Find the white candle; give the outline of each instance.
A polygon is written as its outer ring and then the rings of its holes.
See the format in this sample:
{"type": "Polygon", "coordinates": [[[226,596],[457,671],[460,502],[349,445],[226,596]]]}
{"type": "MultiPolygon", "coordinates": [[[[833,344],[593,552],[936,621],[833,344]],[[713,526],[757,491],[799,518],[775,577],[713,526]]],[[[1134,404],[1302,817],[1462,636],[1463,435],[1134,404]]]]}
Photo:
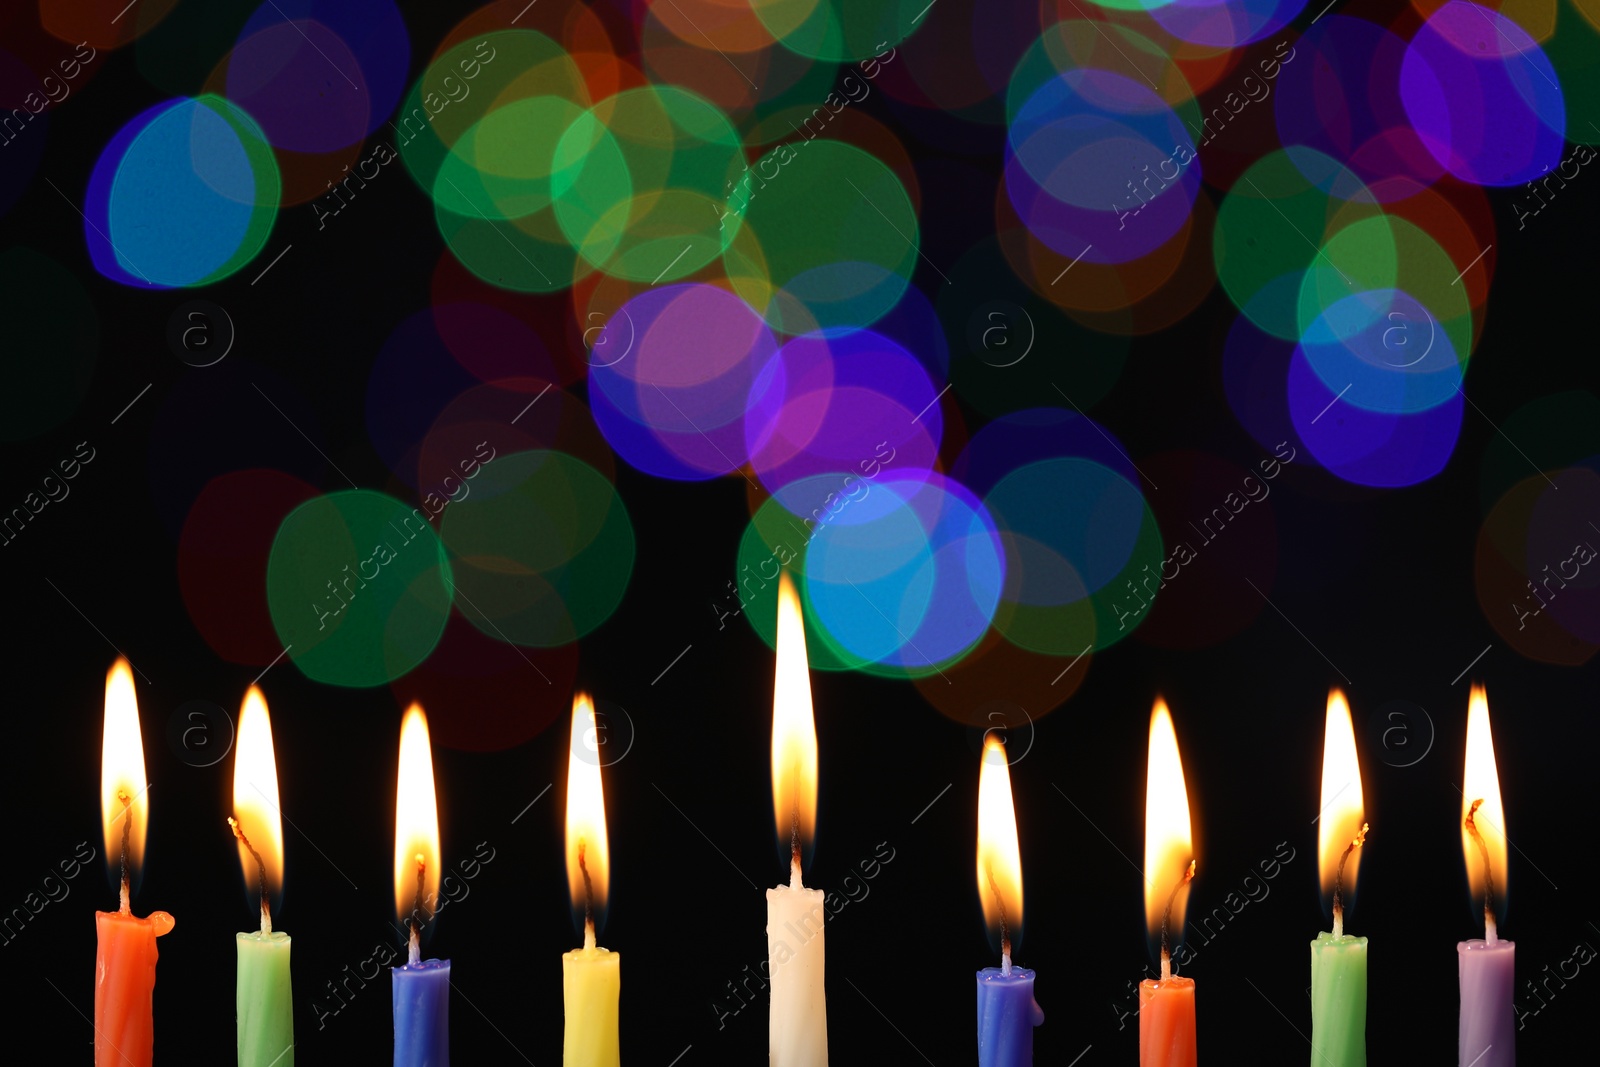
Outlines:
{"type": "Polygon", "coordinates": [[[824,891],[803,887],[798,859],[792,865],[790,884],[767,890],[767,929],[771,978],[771,1014],[769,1036],[769,1067],[824,1067],[828,1063],[824,977],[824,891]]]}
{"type": "Polygon", "coordinates": [[[772,762],[775,822],[780,838],[789,840],[790,884],[767,890],[770,990],[769,1067],[824,1067],[828,1064],[824,975],[824,892],[803,887],[801,866],[802,846],[814,831],[816,807],[817,749],[802,617],[798,596],[787,573],[780,580],[776,642],[772,762]]]}

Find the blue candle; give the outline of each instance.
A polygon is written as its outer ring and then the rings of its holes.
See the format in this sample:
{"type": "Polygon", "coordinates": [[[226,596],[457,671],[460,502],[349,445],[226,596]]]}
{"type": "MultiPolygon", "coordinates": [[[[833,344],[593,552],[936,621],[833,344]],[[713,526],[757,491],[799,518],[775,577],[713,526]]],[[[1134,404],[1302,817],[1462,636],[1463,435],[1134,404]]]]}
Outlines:
{"type": "Polygon", "coordinates": [[[450,981],[450,964],[448,960],[428,959],[392,968],[392,992],[394,1019],[394,1067],[449,1067],[448,1012],[450,981]]]}
{"type": "Polygon", "coordinates": [[[978,1049],[980,1067],[1029,1067],[1033,1062],[1033,1028],[1043,1024],[1044,1014],[1033,993],[1035,971],[1012,966],[1007,973],[1000,968],[989,967],[977,972],[978,1049]]]}

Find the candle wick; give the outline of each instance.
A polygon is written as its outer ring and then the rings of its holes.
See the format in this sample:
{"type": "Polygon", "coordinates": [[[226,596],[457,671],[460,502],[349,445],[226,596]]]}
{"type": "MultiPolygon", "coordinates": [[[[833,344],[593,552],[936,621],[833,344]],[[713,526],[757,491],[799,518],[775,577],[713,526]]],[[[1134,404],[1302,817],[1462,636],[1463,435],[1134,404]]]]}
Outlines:
{"type": "Polygon", "coordinates": [[[985,865],[985,875],[996,903],[999,919],[1002,960],[1002,976],[1009,976],[1011,972],[1011,940],[1004,899],[998,888],[990,866],[985,865]]]}
{"type": "Polygon", "coordinates": [[[594,947],[594,938],[593,897],[591,876],[586,863],[586,841],[580,837],[578,844],[578,864],[584,885],[584,907],[586,947],[594,947]]]}
{"type": "Polygon", "coordinates": [[[1493,873],[1487,846],[1475,822],[1475,814],[1484,801],[1480,798],[1473,801],[1464,822],[1465,828],[1477,846],[1482,863],[1485,883],[1484,910],[1486,933],[1486,941],[1493,943],[1497,940],[1496,927],[1494,916],[1494,896],[1493,873]]]}
{"type": "Polygon", "coordinates": [[[1172,909],[1178,892],[1193,878],[1197,865],[1192,858],[1183,875],[1174,886],[1164,907],[1160,931],[1160,956],[1162,981],[1171,978],[1169,928],[1172,909]]]}
{"type": "Polygon", "coordinates": [[[261,922],[260,933],[271,934],[271,924],[266,872],[263,859],[259,853],[252,845],[242,829],[242,824],[231,815],[227,820],[237,839],[255,860],[258,872],[258,885],[260,902],[261,922]]]}
{"type": "Polygon", "coordinates": [[[410,929],[408,952],[408,965],[417,965],[421,960],[420,944],[420,918],[423,908],[424,884],[426,865],[425,858],[419,852],[415,857],[417,876],[413,911],[409,921],[410,929]]]}
{"type": "MultiPolygon", "coordinates": [[[[791,889],[803,889],[802,872],[802,851],[800,837],[800,823],[797,803],[792,811],[791,830],[791,889]]],[[[798,767],[795,774],[798,776],[798,767]]]]}
{"type": "Polygon", "coordinates": [[[124,821],[120,853],[120,913],[131,914],[129,857],[131,830],[131,807],[132,799],[124,789],[119,788],[116,795],[123,806],[122,816],[124,821]]]}
{"type": "Polygon", "coordinates": [[[1364,821],[1361,828],[1343,852],[1336,870],[1333,897],[1333,936],[1338,937],[1343,935],[1343,891],[1342,880],[1346,864],[1355,849],[1363,844],[1370,825],[1364,821]]]}

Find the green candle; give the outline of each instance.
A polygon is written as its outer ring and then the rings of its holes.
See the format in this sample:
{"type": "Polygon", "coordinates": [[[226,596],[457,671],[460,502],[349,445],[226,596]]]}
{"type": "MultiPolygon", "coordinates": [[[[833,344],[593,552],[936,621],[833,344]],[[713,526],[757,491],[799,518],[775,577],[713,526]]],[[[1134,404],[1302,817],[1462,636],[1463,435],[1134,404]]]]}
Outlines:
{"type": "Polygon", "coordinates": [[[1336,921],[1336,933],[1321,932],[1311,944],[1312,1047],[1311,1062],[1315,1067],[1366,1067],[1365,1035],[1367,988],[1367,938],[1342,934],[1336,921]]]}
{"type": "Polygon", "coordinates": [[[1363,798],[1358,759],[1348,705],[1342,692],[1333,688],[1328,698],[1322,777],[1322,807],[1319,813],[1319,863],[1324,889],[1332,888],[1332,931],[1319,933],[1311,945],[1312,1067],[1366,1067],[1367,938],[1344,934],[1345,888],[1353,887],[1359,861],[1358,849],[1362,846],[1369,828],[1363,817],[1363,798]]]}
{"type": "Polygon", "coordinates": [[[274,748],[266,704],[260,690],[251,685],[241,707],[236,744],[233,788],[235,816],[227,819],[238,844],[239,856],[247,884],[253,884],[260,914],[259,931],[237,933],[237,1067],[294,1067],[294,1047],[290,971],[291,940],[285,932],[274,932],[270,907],[272,896],[282,884],[283,844],[274,748]]]}
{"type": "Polygon", "coordinates": [[[293,1021],[290,975],[290,937],[282,932],[236,933],[238,956],[237,979],[237,1054],[239,1067],[294,1067],[293,1021]]]}

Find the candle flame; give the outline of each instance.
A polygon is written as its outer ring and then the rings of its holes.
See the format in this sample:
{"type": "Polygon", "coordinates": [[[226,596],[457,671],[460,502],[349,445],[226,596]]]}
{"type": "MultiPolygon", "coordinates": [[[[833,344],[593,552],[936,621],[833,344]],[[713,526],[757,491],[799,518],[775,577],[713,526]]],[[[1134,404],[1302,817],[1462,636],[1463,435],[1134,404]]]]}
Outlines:
{"type": "Polygon", "coordinates": [[[424,710],[414,702],[404,715],[400,736],[396,801],[394,886],[397,914],[403,921],[424,924],[432,917],[440,879],[440,852],[437,802],[428,728],[424,710]],[[419,893],[419,866],[421,877],[419,893]]]}
{"type": "Polygon", "coordinates": [[[776,668],[773,707],[772,751],[772,778],[775,824],[780,844],[788,856],[792,844],[801,848],[811,843],[815,828],[817,793],[817,747],[803,619],[799,598],[789,574],[785,571],[780,578],[776,639],[776,668]]]}
{"type": "Polygon", "coordinates": [[[1144,868],[1147,926],[1152,937],[1158,937],[1169,899],[1171,903],[1169,927],[1174,943],[1183,929],[1193,857],[1190,811],[1182,765],[1170,713],[1163,699],[1157,698],[1152,711],[1149,739],[1145,817],[1145,845],[1144,868]]]}
{"type": "Polygon", "coordinates": [[[260,880],[264,870],[266,894],[274,898],[281,892],[283,868],[283,842],[280,801],[273,740],[267,705],[261,690],[251,685],[242,703],[236,740],[233,785],[233,814],[237,824],[235,833],[244,835],[237,843],[240,861],[248,894],[252,902],[258,902],[261,894],[260,880]]]}
{"type": "Polygon", "coordinates": [[[147,781],[136,695],[131,667],[126,659],[119,657],[108,673],[105,690],[101,787],[102,815],[106,861],[114,874],[120,867],[125,839],[130,878],[135,878],[143,857],[148,817],[147,781]]]}
{"type": "Polygon", "coordinates": [[[593,705],[587,694],[575,693],[572,711],[566,796],[566,859],[570,898],[575,910],[591,916],[584,926],[597,925],[607,899],[609,879],[609,854],[605,807],[600,768],[593,741],[597,727],[593,705]]]}
{"type": "MultiPolygon", "coordinates": [[[[1328,695],[1322,768],[1318,853],[1321,888],[1324,896],[1331,896],[1341,860],[1364,826],[1364,806],[1363,791],[1350,711],[1343,692],[1334,688],[1328,695]]],[[[1343,898],[1348,902],[1355,885],[1362,850],[1356,847],[1345,860],[1341,885],[1343,898]]]]}
{"type": "Polygon", "coordinates": [[[1502,911],[1507,884],[1507,851],[1505,823],[1485,689],[1480,685],[1473,685],[1469,700],[1461,820],[1462,847],[1474,903],[1482,902],[1491,885],[1486,882],[1484,855],[1486,851],[1496,912],[1502,911]],[[1468,814],[1485,846],[1481,852],[1467,825],[1468,814]],[[1482,800],[1474,813],[1473,803],[1482,800]]]}
{"type": "Polygon", "coordinates": [[[978,801],[977,883],[984,919],[992,942],[1009,957],[1010,944],[1018,939],[1023,917],[1023,896],[1019,841],[1005,746],[996,738],[988,738],[981,759],[978,801]]]}

